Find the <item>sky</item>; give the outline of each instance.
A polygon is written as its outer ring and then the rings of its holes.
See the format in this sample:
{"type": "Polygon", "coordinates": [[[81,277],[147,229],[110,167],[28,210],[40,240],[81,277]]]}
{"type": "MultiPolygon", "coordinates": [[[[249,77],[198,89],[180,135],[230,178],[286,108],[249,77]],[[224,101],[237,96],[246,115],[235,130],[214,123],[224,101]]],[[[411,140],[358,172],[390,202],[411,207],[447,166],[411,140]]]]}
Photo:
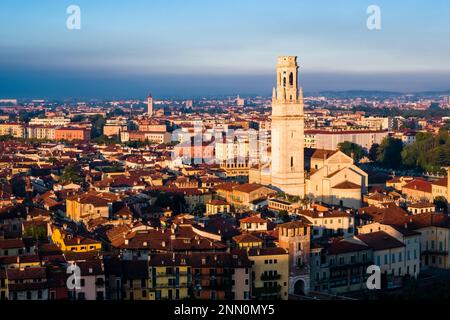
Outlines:
{"type": "Polygon", "coordinates": [[[333,90],[379,90],[408,92],[436,90],[450,90],[450,2],[446,0],[315,0],[75,0],[1,0],[0,5],[0,98],[143,98],[151,91],[155,97],[190,97],[239,94],[243,95],[270,94],[275,81],[276,57],[282,55],[297,55],[300,63],[300,82],[306,92],[333,90]],[[81,30],[70,30],[66,27],[67,9],[71,5],[78,5],[81,10],[81,30]],[[369,16],[366,11],[369,5],[378,5],[381,10],[381,30],[369,30],[365,24],[369,16]]]}

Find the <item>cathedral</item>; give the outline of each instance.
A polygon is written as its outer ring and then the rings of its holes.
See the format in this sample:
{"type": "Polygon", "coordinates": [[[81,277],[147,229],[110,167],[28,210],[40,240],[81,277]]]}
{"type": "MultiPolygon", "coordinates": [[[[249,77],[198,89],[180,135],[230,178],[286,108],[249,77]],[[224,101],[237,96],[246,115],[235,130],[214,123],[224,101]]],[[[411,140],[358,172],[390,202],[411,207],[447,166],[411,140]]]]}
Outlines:
{"type": "Polygon", "coordinates": [[[273,90],[272,98],[271,133],[271,163],[266,165],[259,165],[249,170],[249,182],[269,185],[276,189],[289,195],[305,198],[331,205],[337,205],[352,208],[358,208],[362,201],[362,195],[367,189],[367,174],[356,166],[352,158],[337,150],[317,150],[304,148],[304,126],[303,95],[302,90],[298,83],[298,65],[296,56],[280,56],[277,62],[277,86],[273,90]]]}

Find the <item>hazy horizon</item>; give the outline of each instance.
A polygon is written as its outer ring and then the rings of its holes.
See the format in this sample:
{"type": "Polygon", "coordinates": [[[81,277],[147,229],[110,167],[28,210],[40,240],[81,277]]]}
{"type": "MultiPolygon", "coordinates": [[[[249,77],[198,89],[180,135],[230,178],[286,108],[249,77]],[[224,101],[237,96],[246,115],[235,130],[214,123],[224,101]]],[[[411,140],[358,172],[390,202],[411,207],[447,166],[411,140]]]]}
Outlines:
{"type": "Polygon", "coordinates": [[[298,55],[301,67],[300,82],[305,92],[355,90],[375,90],[409,92],[450,90],[450,43],[447,39],[450,34],[450,2],[442,0],[435,0],[432,5],[423,0],[401,1],[379,1],[357,0],[338,1],[324,0],[319,4],[308,1],[272,1],[267,0],[227,1],[132,1],[76,1],[25,0],[18,2],[0,2],[0,98],[70,98],[91,99],[145,97],[150,90],[156,97],[188,97],[215,95],[250,94],[270,95],[275,79],[276,58],[280,55],[298,55]],[[382,30],[371,31],[366,28],[367,7],[372,4],[380,5],[382,30]],[[67,6],[77,4],[81,9],[81,30],[66,29],[67,6]]]}

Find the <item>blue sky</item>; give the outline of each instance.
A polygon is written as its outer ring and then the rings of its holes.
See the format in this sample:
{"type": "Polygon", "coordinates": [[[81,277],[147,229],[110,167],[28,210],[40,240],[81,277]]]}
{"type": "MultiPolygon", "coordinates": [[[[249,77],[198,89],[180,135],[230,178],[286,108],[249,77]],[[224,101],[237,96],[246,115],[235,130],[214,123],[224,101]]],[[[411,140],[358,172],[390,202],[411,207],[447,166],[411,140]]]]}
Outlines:
{"type": "Polygon", "coordinates": [[[302,68],[301,82],[306,91],[364,89],[374,89],[398,91],[444,90],[450,89],[450,5],[447,0],[400,0],[396,1],[378,0],[293,0],[289,1],[261,0],[95,0],[40,0],[0,1],[0,97],[98,97],[144,97],[149,89],[156,96],[193,96],[215,94],[270,94],[273,83],[277,55],[298,55],[302,68]],[[366,27],[366,9],[371,3],[381,7],[382,30],[370,32],[366,27]],[[66,25],[66,7],[76,3],[81,9],[81,30],[67,30],[66,25]]]}

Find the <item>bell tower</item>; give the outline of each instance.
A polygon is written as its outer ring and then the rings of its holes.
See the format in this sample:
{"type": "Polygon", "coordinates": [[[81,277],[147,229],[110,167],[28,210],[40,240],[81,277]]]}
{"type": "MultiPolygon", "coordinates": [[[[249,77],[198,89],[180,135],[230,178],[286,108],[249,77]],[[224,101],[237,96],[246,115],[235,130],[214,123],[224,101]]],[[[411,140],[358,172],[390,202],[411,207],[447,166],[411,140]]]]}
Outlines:
{"type": "Polygon", "coordinates": [[[304,166],[304,126],[303,97],[302,90],[298,85],[298,65],[296,56],[282,56],[278,58],[277,69],[277,87],[273,89],[272,104],[272,150],[271,179],[272,185],[290,195],[294,195],[304,197],[305,193],[304,166]]]}
{"type": "Polygon", "coordinates": [[[153,99],[151,94],[148,95],[147,106],[147,113],[150,118],[153,114],[153,99]]]}

